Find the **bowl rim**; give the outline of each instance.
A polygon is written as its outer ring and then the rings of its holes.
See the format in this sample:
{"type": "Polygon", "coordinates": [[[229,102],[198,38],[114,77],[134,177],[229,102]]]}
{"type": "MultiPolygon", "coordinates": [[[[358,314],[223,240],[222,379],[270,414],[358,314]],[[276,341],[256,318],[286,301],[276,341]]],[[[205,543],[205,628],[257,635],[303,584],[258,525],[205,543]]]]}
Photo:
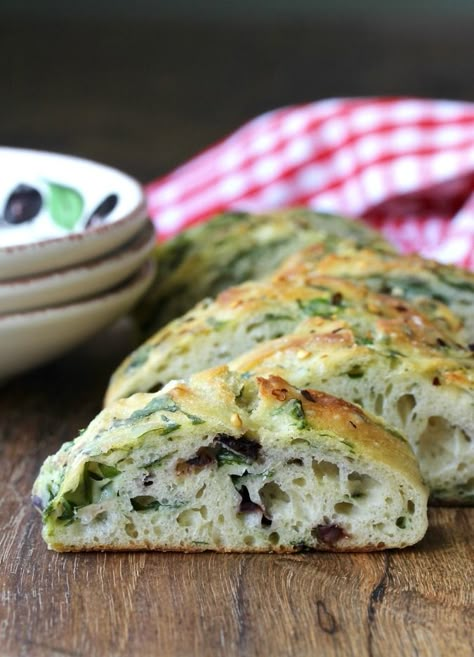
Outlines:
{"type": "Polygon", "coordinates": [[[5,314],[0,316],[0,328],[7,323],[21,322],[27,319],[35,320],[41,316],[53,315],[96,304],[113,297],[121,294],[140,286],[148,279],[151,283],[155,270],[155,262],[151,259],[147,259],[142,265],[125,280],[112,288],[83,300],[69,302],[55,306],[47,306],[42,308],[24,311],[19,311],[5,314]]]}
{"type": "Polygon", "coordinates": [[[134,187],[139,199],[135,206],[128,210],[124,215],[110,223],[92,227],[77,233],[73,233],[59,237],[49,238],[32,242],[0,246],[0,254],[10,254],[15,252],[41,248],[67,241],[81,241],[99,236],[112,231],[140,215],[147,214],[147,207],[143,185],[135,178],[115,167],[90,159],[74,155],[52,151],[22,148],[0,145],[0,156],[5,152],[9,151],[26,155],[40,155],[74,161],[86,165],[93,165],[113,173],[126,181],[134,187]]]}
{"type": "MultiPolygon", "coordinates": [[[[125,243],[112,251],[91,260],[52,270],[3,280],[0,279],[0,289],[39,285],[46,281],[59,278],[66,277],[76,272],[89,272],[100,269],[105,266],[112,260],[123,260],[141,251],[145,251],[148,246],[150,247],[150,257],[153,250],[153,244],[156,243],[156,234],[152,222],[148,222],[134,235],[125,243]]],[[[0,311],[0,318],[3,316],[0,311]]]]}

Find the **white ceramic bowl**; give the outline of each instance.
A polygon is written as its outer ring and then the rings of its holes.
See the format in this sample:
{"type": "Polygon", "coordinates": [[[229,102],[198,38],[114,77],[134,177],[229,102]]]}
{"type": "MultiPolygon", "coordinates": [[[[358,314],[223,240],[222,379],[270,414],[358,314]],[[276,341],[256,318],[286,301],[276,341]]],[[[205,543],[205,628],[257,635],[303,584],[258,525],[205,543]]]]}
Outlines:
{"type": "Polygon", "coordinates": [[[44,363],[77,345],[127,312],[145,291],[154,277],[154,263],[148,260],[132,278],[113,290],[84,301],[46,309],[8,315],[0,317],[0,381],[38,365],[44,363]]]}
{"type": "Polygon", "coordinates": [[[0,314],[15,313],[73,302],[96,295],[121,283],[140,267],[150,254],[155,244],[155,233],[152,224],[146,224],[143,229],[124,246],[106,256],[94,260],[89,263],[46,274],[0,282],[0,314]]]}
{"type": "Polygon", "coordinates": [[[53,270],[92,260],[119,247],[132,238],[143,226],[147,220],[143,191],[138,182],[118,170],[93,162],[75,157],[51,153],[2,147],[0,151],[0,266],[0,281],[53,270]],[[22,222],[22,213],[17,211],[21,203],[15,195],[19,185],[27,186],[34,191],[41,200],[41,205],[32,219],[22,222]],[[107,211],[103,207],[105,199],[112,200],[107,211]],[[97,214],[99,205],[103,209],[97,214]]]}

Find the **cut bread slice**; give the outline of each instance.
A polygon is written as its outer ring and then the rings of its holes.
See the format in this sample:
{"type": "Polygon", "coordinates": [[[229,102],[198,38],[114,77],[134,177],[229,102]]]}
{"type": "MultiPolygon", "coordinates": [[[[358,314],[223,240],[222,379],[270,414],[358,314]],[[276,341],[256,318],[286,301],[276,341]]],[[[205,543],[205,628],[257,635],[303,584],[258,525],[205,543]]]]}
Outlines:
{"type": "Polygon", "coordinates": [[[401,435],[358,407],[320,392],[295,389],[280,377],[250,378],[222,367],[195,375],[188,383],[173,382],[156,395],[139,394],[105,409],[78,438],[47,459],[34,486],[33,503],[43,511],[43,536],[49,547],[61,551],[98,550],[264,551],[291,552],[307,549],[361,551],[408,546],[422,539],[427,526],[427,493],[410,447],[401,435]]]}
{"type": "Polygon", "coordinates": [[[316,319],[309,319],[300,325],[294,334],[263,343],[229,364],[230,368],[243,373],[280,375],[298,387],[313,387],[349,401],[357,402],[366,410],[382,416],[386,422],[402,430],[407,437],[418,459],[423,477],[430,488],[432,499],[439,503],[474,504],[474,364],[464,363],[421,346],[409,350],[397,340],[386,346],[380,338],[389,334],[391,321],[379,320],[379,336],[372,343],[362,344],[347,322],[316,319]]]}
{"type": "MultiPolygon", "coordinates": [[[[360,282],[377,292],[387,293],[410,300],[429,313],[430,300],[444,303],[461,319],[464,327],[464,338],[469,343],[474,343],[474,274],[458,267],[443,264],[414,255],[401,255],[371,248],[358,248],[355,244],[341,239],[329,252],[318,244],[312,245],[290,256],[274,274],[275,281],[283,279],[310,284],[312,276],[332,276],[349,279],[353,282],[360,282]]],[[[438,313],[440,306],[433,308],[438,313]]]]}
{"type": "Polygon", "coordinates": [[[155,281],[137,308],[136,315],[140,324],[149,335],[159,327],[185,312],[205,297],[214,296],[228,286],[268,275],[291,253],[312,243],[318,243],[325,252],[335,249],[340,238],[350,238],[357,246],[369,245],[378,251],[395,251],[382,236],[362,222],[332,215],[317,213],[305,208],[295,208],[270,212],[263,214],[252,214],[244,212],[231,212],[218,215],[206,222],[182,232],[177,236],[157,246],[156,257],[158,267],[155,281]]]}
{"type": "Polygon", "coordinates": [[[445,307],[443,322],[434,323],[408,303],[394,297],[377,294],[348,281],[326,277],[312,278],[312,286],[300,286],[287,282],[251,282],[227,289],[214,300],[204,301],[182,317],[163,328],[128,357],[113,375],[106,396],[106,404],[139,391],[155,391],[172,379],[185,378],[195,372],[224,363],[252,348],[258,343],[293,332],[298,324],[309,316],[344,319],[354,330],[358,342],[364,343],[376,340],[383,344],[386,351],[398,350],[411,357],[420,345],[441,357],[452,354],[456,358],[467,358],[471,354],[455,343],[450,331],[442,330],[441,323],[454,328],[460,327],[458,322],[445,307]],[[384,317],[388,323],[379,322],[384,317]]]}

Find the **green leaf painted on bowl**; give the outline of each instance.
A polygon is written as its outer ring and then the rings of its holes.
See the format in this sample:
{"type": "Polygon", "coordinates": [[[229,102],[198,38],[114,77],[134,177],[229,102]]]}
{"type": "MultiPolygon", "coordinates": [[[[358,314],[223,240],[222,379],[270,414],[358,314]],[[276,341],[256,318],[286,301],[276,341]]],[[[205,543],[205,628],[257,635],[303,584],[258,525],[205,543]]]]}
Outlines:
{"type": "Polygon", "coordinates": [[[84,201],[82,196],[73,188],[54,183],[48,182],[48,205],[51,216],[55,224],[67,230],[72,230],[83,215],[84,201]]]}

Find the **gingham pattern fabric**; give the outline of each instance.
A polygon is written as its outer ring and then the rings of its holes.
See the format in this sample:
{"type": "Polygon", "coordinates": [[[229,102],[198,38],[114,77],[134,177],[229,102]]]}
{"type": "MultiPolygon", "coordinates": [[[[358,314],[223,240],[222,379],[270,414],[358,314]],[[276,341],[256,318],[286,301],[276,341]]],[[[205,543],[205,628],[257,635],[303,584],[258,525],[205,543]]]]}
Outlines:
{"type": "Polygon", "coordinates": [[[406,98],[372,98],[368,99],[333,99],[275,110],[258,117],[173,172],[147,185],[146,190],[150,215],[161,238],[166,238],[218,212],[229,209],[260,211],[287,206],[306,205],[314,209],[362,218],[377,228],[403,252],[417,251],[424,256],[474,269],[474,104],[406,98]]]}

